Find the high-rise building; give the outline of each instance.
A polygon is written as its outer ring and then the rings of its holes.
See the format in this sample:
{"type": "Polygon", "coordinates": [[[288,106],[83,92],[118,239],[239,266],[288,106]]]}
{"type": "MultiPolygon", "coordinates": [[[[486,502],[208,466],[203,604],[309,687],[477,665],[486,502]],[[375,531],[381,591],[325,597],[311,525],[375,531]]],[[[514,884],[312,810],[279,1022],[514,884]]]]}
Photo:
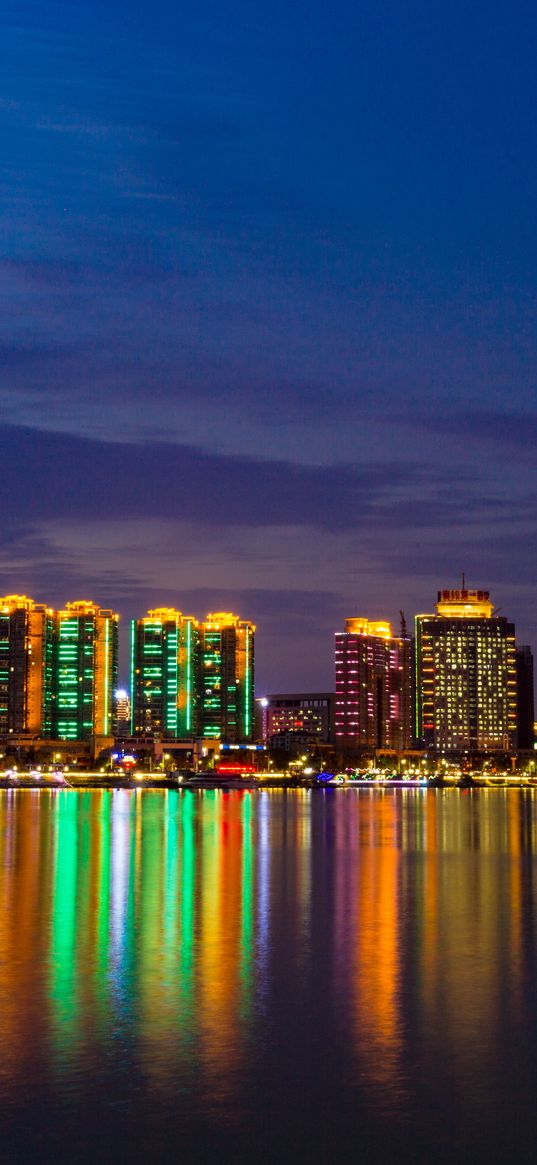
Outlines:
{"type": "Polygon", "coordinates": [[[439,591],[435,615],[425,614],[416,616],[415,657],[416,691],[416,733],[418,741],[442,754],[505,751],[516,747],[517,706],[515,626],[505,618],[495,615],[489,591],[463,589],[439,591]]]}
{"type": "Polygon", "coordinates": [[[410,745],[410,640],[403,636],[394,638],[390,623],[360,618],[346,619],[345,631],[336,633],[335,652],[336,674],[335,721],[336,744],[345,748],[372,750],[379,749],[404,749],[410,745]]]}
{"type": "Polygon", "coordinates": [[[113,695],[117,685],[118,655],[118,615],[109,609],[104,609],[87,600],[67,603],[65,609],[57,612],[57,633],[55,691],[55,709],[53,723],[53,735],[59,739],[72,740],[84,740],[92,736],[108,737],[112,733],[113,695]]]}
{"type": "Polygon", "coordinates": [[[255,628],[253,624],[227,612],[209,614],[201,627],[202,641],[202,700],[201,733],[206,738],[218,738],[229,743],[250,741],[253,735],[254,727],[254,650],[255,628]]]}
{"type": "Polygon", "coordinates": [[[535,737],[534,732],[534,678],[533,655],[530,646],[518,646],[516,653],[517,681],[517,747],[522,750],[533,749],[535,737]]]}
{"type": "Polygon", "coordinates": [[[200,637],[199,624],[195,619],[172,608],[151,609],[143,618],[131,621],[131,700],[132,732],[136,735],[144,735],[154,739],[179,740],[199,735],[199,679],[200,637]]]}
{"type": "Polygon", "coordinates": [[[25,596],[10,595],[0,599],[0,734],[27,733],[42,737],[50,737],[52,728],[54,647],[55,618],[53,610],[25,596]]]}

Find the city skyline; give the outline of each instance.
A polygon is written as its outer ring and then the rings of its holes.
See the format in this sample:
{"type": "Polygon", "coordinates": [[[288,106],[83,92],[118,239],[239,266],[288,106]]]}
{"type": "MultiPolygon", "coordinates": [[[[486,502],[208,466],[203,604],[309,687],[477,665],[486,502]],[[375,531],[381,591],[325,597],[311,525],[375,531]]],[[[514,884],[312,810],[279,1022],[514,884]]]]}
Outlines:
{"type": "MultiPolygon", "coordinates": [[[[292,650],[288,650],[278,660],[278,683],[270,684],[264,682],[263,656],[258,643],[265,644],[267,637],[248,611],[245,618],[225,612],[216,615],[187,613],[187,606],[183,603],[183,609],[175,609],[168,603],[143,613],[137,609],[129,619],[122,610],[114,613],[114,618],[118,620],[118,647],[117,686],[132,695],[133,679],[133,625],[151,624],[156,619],[169,615],[179,625],[201,628],[209,625],[211,619],[231,619],[254,629],[256,642],[255,689],[258,696],[283,689],[297,691],[301,689],[301,684],[289,682],[293,672],[292,650]]],[[[370,624],[376,635],[378,628],[382,639],[391,636],[393,627],[394,643],[402,633],[401,620],[405,620],[404,635],[413,639],[419,619],[433,618],[437,603],[431,600],[420,610],[403,612],[399,606],[398,615],[391,620],[383,613],[380,619],[372,619],[369,612],[366,617],[356,604],[354,614],[343,613],[335,618],[349,625],[370,624]]],[[[318,631],[318,639],[326,648],[322,665],[329,681],[324,685],[325,690],[335,690],[334,662],[333,658],[334,640],[340,633],[340,627],[336,621],[326,635],[318,631]]],[[[41,597],[14,592],[5,596],[3,600],[21,600],[21,610],[28,606],[47,612],[51,616],[64,613],[60,610],[66,602],[64,593],[56,608],[49,596],[41,597]]],[[[105,596],[103,602],[96,599],[68,599],[66,607],[111,607],[105,596]]],[[[510,613],[510,620],[515,629],[517,648],[527,647],[532,653],[532,646],[519,631],[518,618],[510,613]]],[[[499,603],[488,604],[488,593],[479,588],[468,587],[460,593],[470,595],[487,594],[487,603],[494,615],[503,610],[499,603]]],[[[320,690],[319,674],[308,673],[304,691],[320,690]]],[[[457,591],[437,587],[436,594],[438,602],[442,593],[454,595],[457,591]]],[[[392,600],[393,609],[397,608],[397,599],[392,600]]],[[[462,582],[467,585],[463,575],[462,582]]]]}
{"type": "Polygon", "coordinates": [[[326,683],[320,639],[355,609],[396,622],[398,610],[422,610],[439,585],[455,585],[464,569],[470,584],[490,586],[500,605],[516,613],[522,639],[537,647],[534,594],[536,370],[534,207],[537,193],[537,165],[530,135],[536,18],[524,5],[426,7],[341,3],[328,29],[323,5],[235,4],[232,15],[214,2],[186,12],[133,0],[127,14],[99,1],[65,6],[27,0],[6,9],[2,93],[4,213],[0,379],[3,541],[0,551],[1,592],[47,590],[53,603],[84,588],[128,617],[165,602],[184,609],[246,609],[259,626],[262,687],[280,687],[278,660],[289,644],[294,686],[326,683]]]}
{"type": "Polygon", "coordinates": [[[190,5],[171,0],[4,0],[0,46],[2,252],[0,256],[0,1078],[2,1146],[10,1160],[28,1163],[198,1161],[208,1165],[326,1165],[362,1156],[368,1165],[474,1165],[531,1160],[536,1146],[537,723],[535,713],[537,489],[537,150],[537,6],[527,1],[431,0],[206,0],[190,5]]]}
{"type": "Polygon", "coordinates": [[[189,744],[239,749],[261,741],[289,751],[321,736],[342,754],[374,755],[385,750],[400,757],[417,747],[437,757],[523,753],[534,748],[533,655],[528,645],[517,644],[515,624],[499,613],[488,591],[464,587],[438,590],[434,614],[416,613],[411,632],[403,614],[398,635],[386,619],[373,621],[363,615],[350,617],[334,635],[335,690],[258,695],[255,689],[256,625],[231,611],[209,612],[203,621],[170,607],[154,608],[130,622],[129,691],[119,688],[119,613],[83,598],[71,601],[58,611],[23,594],[0,597],[0,712],[2,743],[17,749],[53,741],[87,745],[94,755],[117,739],[129,737],[155,750],[189,744]]]}

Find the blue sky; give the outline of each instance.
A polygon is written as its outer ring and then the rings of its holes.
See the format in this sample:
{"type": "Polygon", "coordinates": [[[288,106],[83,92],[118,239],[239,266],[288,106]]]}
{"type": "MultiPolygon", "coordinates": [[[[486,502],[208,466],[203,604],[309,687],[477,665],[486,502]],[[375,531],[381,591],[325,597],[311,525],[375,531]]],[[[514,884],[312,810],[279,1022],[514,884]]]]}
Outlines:
{"type": "Polygon", "coordinates": [[[536,293],[536,84],[537,13],[530,3],[203,4],[23,3],[0,4],[3,26],[0,78],[2,260],[0,266],[0,393],[5,530],[0,555],[3,591],[24,590],[57,603],[82,595],[116,605],[125,617],[165,601],[200,615],[210,607],[231,607],[257,620],[259,688],[320,687],[332,680],[332,633],[348,614],[392,617],[431,608],[438,587],[456,583],[462,570],[516,620],[521,639],[537,644],[535,601],[536,293]]]}

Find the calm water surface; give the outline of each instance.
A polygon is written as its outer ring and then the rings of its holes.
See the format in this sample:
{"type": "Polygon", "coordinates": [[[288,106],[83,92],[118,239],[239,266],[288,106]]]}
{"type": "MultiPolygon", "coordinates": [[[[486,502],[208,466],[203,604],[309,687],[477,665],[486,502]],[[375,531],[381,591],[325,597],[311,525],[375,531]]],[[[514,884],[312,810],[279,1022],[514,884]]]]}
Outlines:
{"type": "Polygon", "coordinates": [[[0,1155],[8,1161],[383,1162],[533,1161],[537,1153],[537,796],[530,791],[359,790],[228,793],[217,791],[19,791],[0,792],[0,1155]]]}

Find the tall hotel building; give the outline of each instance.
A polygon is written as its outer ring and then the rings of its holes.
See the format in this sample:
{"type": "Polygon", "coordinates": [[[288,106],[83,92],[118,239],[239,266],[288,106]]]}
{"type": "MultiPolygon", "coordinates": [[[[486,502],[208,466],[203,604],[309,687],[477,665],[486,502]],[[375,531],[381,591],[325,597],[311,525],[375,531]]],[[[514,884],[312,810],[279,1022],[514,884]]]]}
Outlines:
{"type": "Polygon", "coordinates": [[[24,596],[12,595],[0,599],[0,735],[27,733],[42,737],[50,737],[52,732],[53,712],[53,686],[55,631],[55,616],[51,609],[24,596]]]}
{"type": "Polygon", "coordinates": [[[410,672],[411,652],[409,639],[393,636],[390,623],[384,622],[371,622],[365,618],[346,619],[345,631],[336,633],[335,644],[336,675],[335,724],[336,746],[358,750],[392,749],[401,750],[410,745],[410,672]]]}
{"type": "Polygon", "coordinates": [[[92,736],[108,737],[112,732],[113,694],[117,686],[118,660],[118,615],[109,609],[103,609],[88,601],[75,601],[67,604],[65,609],[57,612],[57,649],[55,686],[55,711],[53,719],[53,737],[66,740],[84,740],[92,736]]]}
{"type": "Polygon", "coordinates": [[[495,615],[488,591],[463,589],[439,591],[435,615],[425,614],[416,616],[415,655],[416,689],[416,736],[423,745],[443,754],[506,751],[516,747],[517,713],[517,663],[514,625],[505,618],[495,615]]]}
{"type": "Polygon", "coordinates": [[[253,624],[227,612],[208,614],[201,628],[202,638],[202,669],[201,680],[202,690],[201,731],[203,737],[221,739],[229,743],[246,742],[252,739],[254,722],[254,650],[255,628],[253,624]]]}
{"type": "Polygon", "coordinates": [[[152,609],[142,618],[131,622],[131,730],[133,734],[147,736],[153,739],[179,740],[199,735],[199,694],[200,630],[197,620],[172,608],[152,609]]]}

